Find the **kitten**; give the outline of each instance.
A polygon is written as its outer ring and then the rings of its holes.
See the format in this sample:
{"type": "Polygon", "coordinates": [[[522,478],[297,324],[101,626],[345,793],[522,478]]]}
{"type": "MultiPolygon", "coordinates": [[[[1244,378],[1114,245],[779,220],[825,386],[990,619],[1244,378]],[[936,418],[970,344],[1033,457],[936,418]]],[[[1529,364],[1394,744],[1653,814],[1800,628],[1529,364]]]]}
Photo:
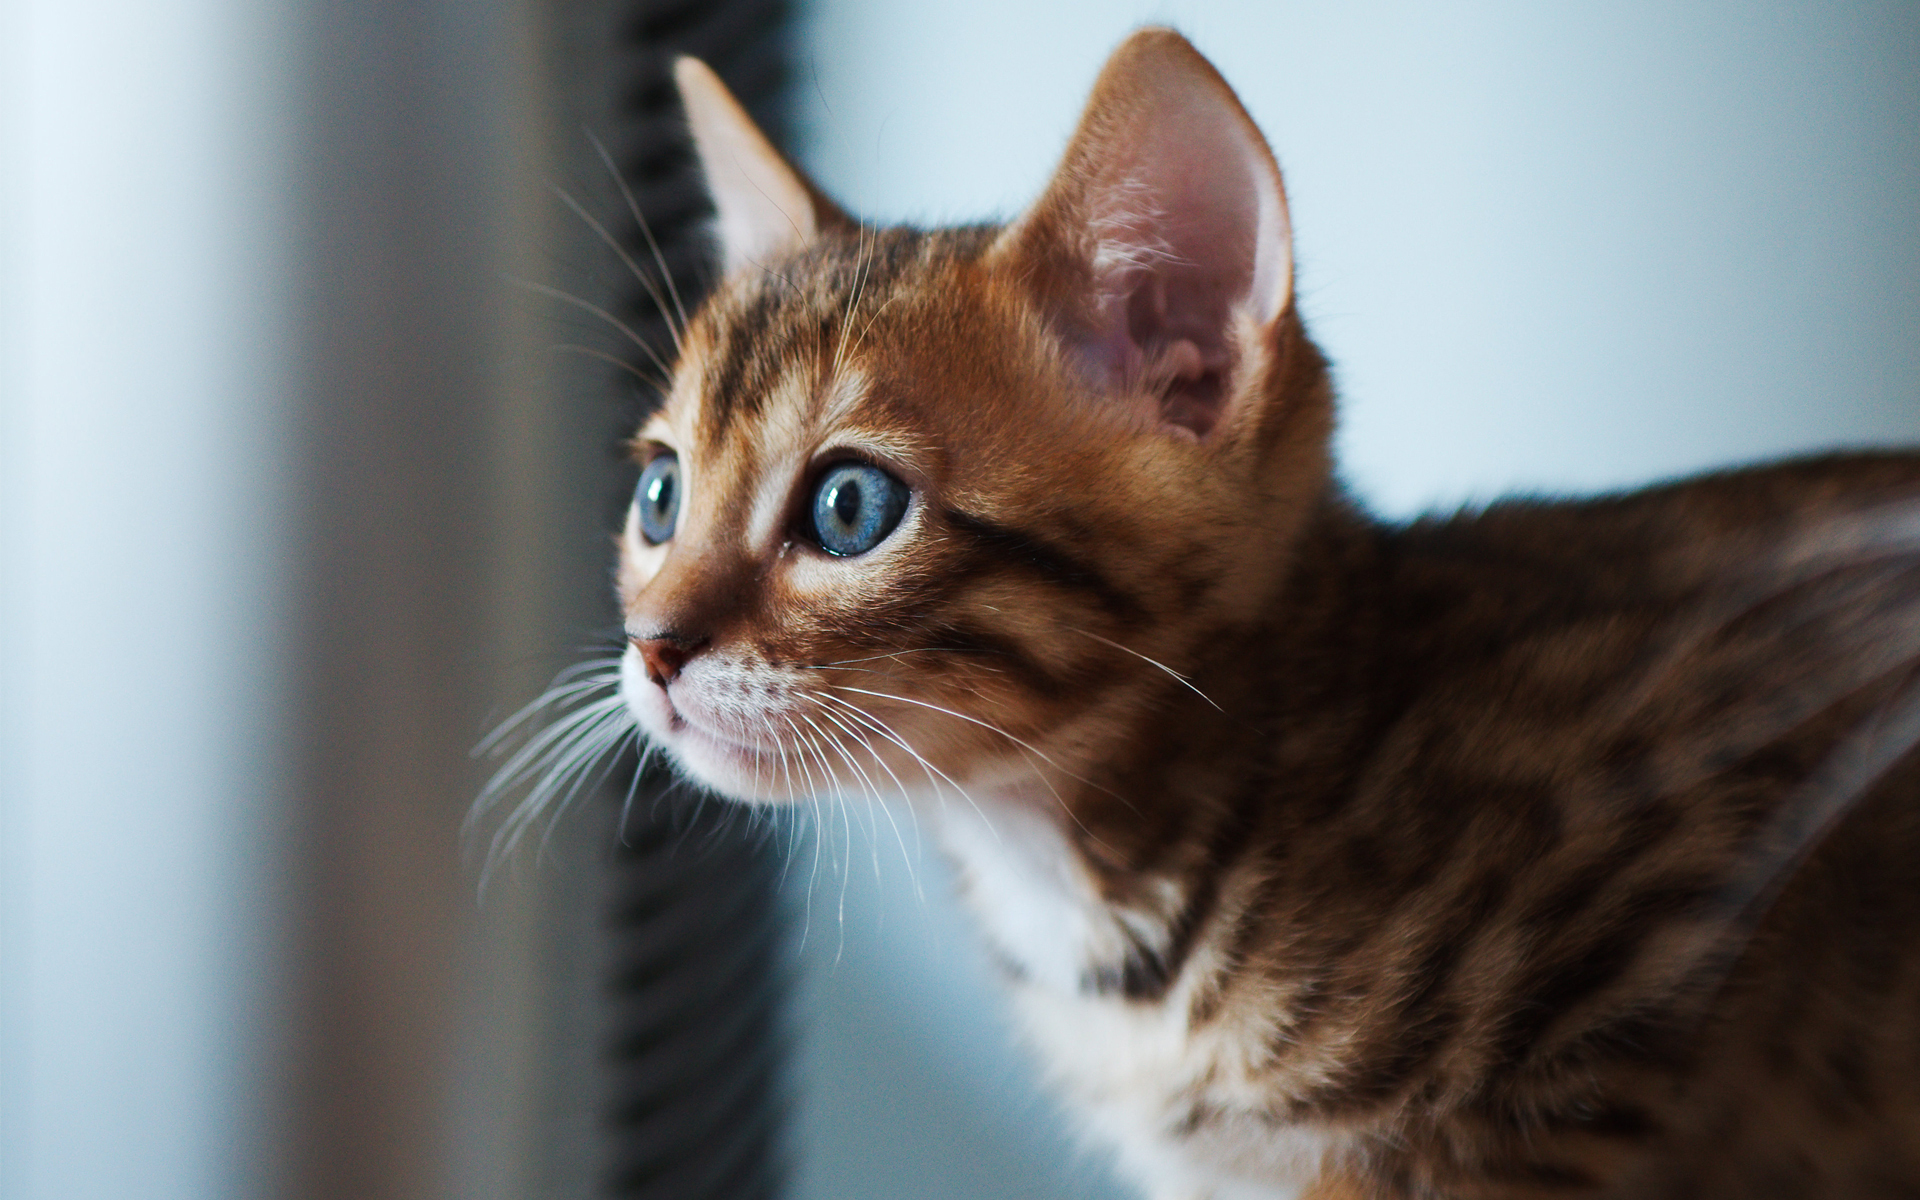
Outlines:
{"type": "Polygon", "coordinates": [[[782,805],[835,789],[921,807],[938,826],[1030,1036],[1071,1105],[1153,1197],[1500,1197],[1915,1196],[1920,1177],[1920,455],[1844,455],[1736,471],[1577,504],[1518,501],[1397,527],[1370,518],[1334,482],[1330,375],[1296,313],[1286,196],[1273,155],[1225,82],[1177,33],[1145,29],[1115,51],[1052,182],[1013,223],[927,231],[856,224],[786,163],[704,65],[682,59],[676,73],[717,211],[726,278],[686,325],[669,395],[634,440],[642,476],[621,542],[617,585],[628,634],[618,689],[648,740],[694,781],[741,801],[782,805]]]}

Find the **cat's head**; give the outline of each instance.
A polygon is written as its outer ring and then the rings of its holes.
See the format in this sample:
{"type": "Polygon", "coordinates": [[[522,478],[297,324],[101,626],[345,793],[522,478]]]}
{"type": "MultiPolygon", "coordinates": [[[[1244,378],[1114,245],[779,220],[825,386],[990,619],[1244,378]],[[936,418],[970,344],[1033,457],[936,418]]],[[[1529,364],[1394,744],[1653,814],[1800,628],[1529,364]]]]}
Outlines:
{"type": "Polygon", "coordinates": [[[1012,224],[941,230],[878,229],[851,221],[777,154],[707,67],[682,59],[678,79],[716,208],[726,276],[686,328],[668,399],[634,439],[643,475],[620,542],[619,594],[628,637],[622,691],[646,734],[692,777],[734,798],[779,801],[832,789],[933,794],[1021,776],[1081,777],[1157,708],[1202,701],[1183,680],[1229,632],[1256,619],[1277,587],[1299,526],[1327,486],[1331,403],[1324,366],[1293,314],[1289,221],[1279,171],[1265,142],[1219,74],[1177,33],[1146,29],[1122,44],[1105,68],[1059,169],[1037,202],[1012,224]]]}

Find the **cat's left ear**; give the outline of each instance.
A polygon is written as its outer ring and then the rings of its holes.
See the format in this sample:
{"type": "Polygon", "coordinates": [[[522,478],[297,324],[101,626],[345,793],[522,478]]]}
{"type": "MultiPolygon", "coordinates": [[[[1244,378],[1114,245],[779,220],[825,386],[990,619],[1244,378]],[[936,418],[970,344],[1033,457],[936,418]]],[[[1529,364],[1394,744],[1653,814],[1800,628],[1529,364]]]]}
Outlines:
{"type": "Polygon", "coordinates": [[[824,228],[852,222],[780,154],[715,73],[699,59],[683,56],[674,63],[675,78],[710,194],[718,214],[717,231],[726,271],[748,264],[763,264],[812,242],[824,228]]]}
{"type": "Polygon", "coordinates": [[[1291,302],[1291,228],[1279,169],[1262,135],[1219,73],[1180,35],[1169,29],[1143,29],[1120,45],[1102,71],[1062,162],[1038,202],[1002,234],[992,253],[999,263],[1037,292],[1040,303],[1086,364],[1099,387],[1153,409],[1140,415],[1170,430],[1204,439],[1221,420],[1246,358],[1274,346],[1277,322],[1291,302]]]}

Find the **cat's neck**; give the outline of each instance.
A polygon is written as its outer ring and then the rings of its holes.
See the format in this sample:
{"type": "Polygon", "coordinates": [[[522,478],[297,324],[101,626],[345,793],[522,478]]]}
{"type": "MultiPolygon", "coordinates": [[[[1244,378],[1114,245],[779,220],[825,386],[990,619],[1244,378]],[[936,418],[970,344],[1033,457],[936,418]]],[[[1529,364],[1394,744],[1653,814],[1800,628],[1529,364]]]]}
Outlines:
{"type": "Polygon", "coordinates": [[[996,960],[1016,978],[1058,990],[1080,989],[1102,965],[1120,961],[1128,948],[1119,914],[1099,889],[1089,863],[1044,804],[1051,799],[1037,783],[1032,788],[1009,785],[979,789],[967,803],[947,805],[940,816],[941,841],[958,869],[963,895],[981,922],[996,960]]]}
{"type": "Polygon", "coordinates": [[[1277,794],[1311,813],[1320,797],[1344,788],[1374,726],[1351,700],[1367,673],[1372,611],[1375,526],[1335,495],[1301,538],[1273,611],[1287,618],[1251,624],[1217,636],[1189,681],[1170,678],[1101,747],[1073,764],[969,788],[966,800],[946,800],[939,819],[942,843],[959,870],[962,889],[1000,961],[1011,973],[1038,986],[1139,999],[1157,998],[1181,969],[1193,932],[1222,898],[1205,892],[1219,861],[1236,850],[1277,794]]]}

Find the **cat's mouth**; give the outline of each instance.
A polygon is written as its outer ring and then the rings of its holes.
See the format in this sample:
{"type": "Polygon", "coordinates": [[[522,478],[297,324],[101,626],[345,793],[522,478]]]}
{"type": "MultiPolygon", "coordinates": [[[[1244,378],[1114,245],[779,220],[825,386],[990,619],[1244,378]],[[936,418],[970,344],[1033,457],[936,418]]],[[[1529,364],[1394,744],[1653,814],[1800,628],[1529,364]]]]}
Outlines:
{"type": "Polygon", "coordinates": [[[650,680],[634,655],[622,661],[622,694],[643,729],[654,742],[668,749],[688,773],[710,786],[741,799],[783,799],[787,790],[780,787],[788,751],[770,738],[756,737],[733,722],[704,711],[696,696],[688,696],[686,682],[663,687],[650,680]],[[673,693],[676,688],[683,694],[677,701],[673,693]]]}
{"type": "Polygon", "coordinates": [[[759,743],[743,740],[729,732],[719,732],[711,724],[690,717],[676,708],[666,743],[686,771],[709,786],[738,800],[775,802],[796,799],[788,751],[770,742],[759,743]]]}
{"type": "Polygon", "coordinates": [[[683,738],[691,737],[736,756],[763,757],[779,755],[781,749],[770,741],[764,741],[724,728],[721,722],[697,716],[674,702],[669,689],[661,689],[667,712],[667,731],[673,736],[683,738]]]}

